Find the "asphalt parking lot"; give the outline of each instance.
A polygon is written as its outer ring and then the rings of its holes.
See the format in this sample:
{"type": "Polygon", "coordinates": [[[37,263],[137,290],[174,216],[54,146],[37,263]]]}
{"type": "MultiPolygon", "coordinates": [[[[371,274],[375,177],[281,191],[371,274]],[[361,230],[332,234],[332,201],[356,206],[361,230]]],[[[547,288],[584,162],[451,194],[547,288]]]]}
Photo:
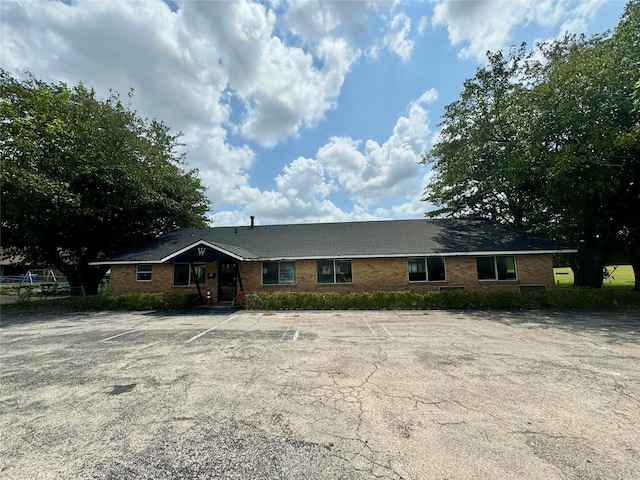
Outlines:
{"type": "Polygon", "coordinates": [[[640,315],[636,313],[582,312],[342,312],[239,312],[215,316],[205,309],[174,313],[2,313],[0,336],[0,477],[10,479],[137,479],[189,479],[222,478],[263,479],[640,479],[640,315]]]}

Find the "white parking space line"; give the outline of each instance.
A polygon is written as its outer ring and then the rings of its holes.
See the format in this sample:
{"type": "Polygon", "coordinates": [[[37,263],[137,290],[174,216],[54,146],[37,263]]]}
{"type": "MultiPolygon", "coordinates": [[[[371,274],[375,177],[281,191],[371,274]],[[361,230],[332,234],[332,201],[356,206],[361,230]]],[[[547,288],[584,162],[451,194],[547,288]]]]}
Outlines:
{"type": "Polygon", "coordinates": [[[286,329],[284,333],[282,335],[280,339],[280,341],[284,341],[288,332],[289,332],[291,328],[291,324],[289,324],[286,329]]]}
{"type": "Polygon", "coordinates": [[[382,324],[380,324],[380,326],[388,336],[389,338],[393,338],[391,334],[386,327],[382,324]]]}
{"type": "Polygon", "coordinates": [[[233,316],[213,327],[200,333],[197,335],[189,339],[186,343],[189,343],[212,331],[237,317],[237,315],[233,315],[233,316]]]}
{"type": "Polygon", "coordinates": [[[100,343],[105,342],[131,333],[137,332],[143,330],[141,329],[136,329],[129,331],[115,335],[99,341],[100,343]]]}
{"type": "Polygon", "coordinates": [[[460,327],[464,330],[476,336],[481,336],[481,335],[467,328],[463,327],[460,327]]]}
{"type": "Polygon", "coordinates": [[[365,319],[365,322],[370,331],[372,335],[377,336],[377,335],[373,328],[372,327],[369,323],[367,319],[365,319]]]}
{"type": "Polygon", "coordinates": [[[296,341],[298,339],[300,331],[300,328],[298,327],[293,336],[293,341],[296,341]]]}
{"type": "Polygon", "coordinates": [[[18,337],[7,341],[7,343],[10,343],[25,339],[33,339],[43,337],[46,335],[42,334],[37,334],[35,335],[30,335],[18,337]]]}

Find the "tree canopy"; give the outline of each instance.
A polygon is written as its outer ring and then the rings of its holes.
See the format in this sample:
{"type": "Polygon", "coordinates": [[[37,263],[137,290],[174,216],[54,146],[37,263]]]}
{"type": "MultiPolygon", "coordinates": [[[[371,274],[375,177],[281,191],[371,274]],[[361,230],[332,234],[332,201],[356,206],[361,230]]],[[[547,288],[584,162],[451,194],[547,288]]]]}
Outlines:
{"type": "Polygon", "coordinates": [[[620,22],[613,32],[588,38],[568,35],[563,39],[539,45],[530,53],[523,47],[507,52],[488,53],[488,65],[478,70],[475,77],[466,81],[460,98],[446,107],[439,140],[423,158],[423,162],[433,164],[433,180],[426,188],[424,198],[438,207],[428,215],[478,215],[561,240],[580,249],[573,265],[577,285],[599,287],[602,283],[602,269],[608,260],[625,258],[633,265],[637,281],[640,276],[640,217],[635,210],[640,206],[640,128],[637,85],[640,68],[640,0],[632,0],[626,7],[620,22]]]}
{"type": "Polygon", "coordinates": [[[31,76],[25,80],[18,79],[0,69],[0,159],[2,247],[21,255],[29,262],[56,267],[65,274],[72,286],[86,286],[94,292],[106,268],[89,267],[88,263],[115,251],[141,242],[168,231],[183,227],[206,225],[205,214],[210,206],[196,171],[187,169],[184,153],[180,153],[179,134],[173,134],[164,122],[141,118],[113,92],[106,100],[97,99],[94,91],[80,84],[70,89],[66,84],[48,84],[31,76]]]}

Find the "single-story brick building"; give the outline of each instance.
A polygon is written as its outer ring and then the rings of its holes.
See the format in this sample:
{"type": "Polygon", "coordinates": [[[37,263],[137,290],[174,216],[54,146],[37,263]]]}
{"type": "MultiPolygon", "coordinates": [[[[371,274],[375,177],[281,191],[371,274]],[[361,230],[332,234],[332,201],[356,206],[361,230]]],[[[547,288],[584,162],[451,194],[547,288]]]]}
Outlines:
{"type": "Polygon", "coordinates": [[[194,291],[206,299],[209,291],[213,303],[231,301],[240,292],[305,291],[320,292],[405,291],[422,292],[451,289],[523,291],[528,288],[551,288],[554,284],[552,254],[576,252],[555,242],[541,239],[509,227],[480,219],[429,219],[255,226],[253,217],[249,226],[181,229],[161,236],[150,242],[93,263],[111,266],[109,293],[116,295],[132,293],[194,291]]]}

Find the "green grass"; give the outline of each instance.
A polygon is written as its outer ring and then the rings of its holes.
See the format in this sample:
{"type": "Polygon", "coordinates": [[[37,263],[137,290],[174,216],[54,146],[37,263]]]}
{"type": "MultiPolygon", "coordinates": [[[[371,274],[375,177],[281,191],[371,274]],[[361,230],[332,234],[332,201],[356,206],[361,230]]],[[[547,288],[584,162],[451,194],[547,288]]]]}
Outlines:
{"type": "MultiPolygon", "coordinates": [[[[633,288],[635,279],[633,270],[630,265],[621,265],[617,266],[608,266],[607,269],[610,274],[611,275],[603,280],[603,287],[628,287],[633,288]]],[[[573,286],[574,278],[571,268],[567,267],[563,267],[561,268],[554,268],[554,275],[557,286],[564,287],[573,286]]]]}

